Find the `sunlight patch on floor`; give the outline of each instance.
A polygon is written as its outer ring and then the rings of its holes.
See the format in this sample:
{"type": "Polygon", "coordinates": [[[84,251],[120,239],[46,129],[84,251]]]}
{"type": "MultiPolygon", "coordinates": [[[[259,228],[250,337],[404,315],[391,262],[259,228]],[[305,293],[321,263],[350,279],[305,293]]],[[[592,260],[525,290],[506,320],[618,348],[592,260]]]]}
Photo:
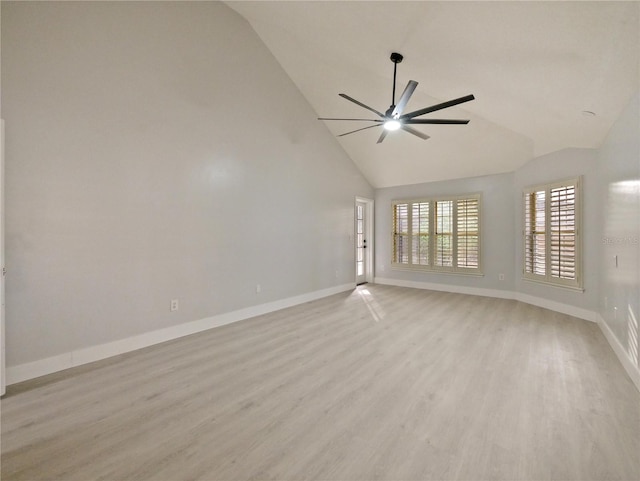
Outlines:
{"type": "Polygon", "coordinates": [[[372,317],[376,322],[380,322],[386,315],[382,307],[375,299],[372,295],[370,291],[365,287],[357,288],[357,292],[365,304],[370,313],[372,317]]]}
{"type": "Polygon", "coordinates": [[[638,364],[638,321],[631,305],[632,304],[628,304],[628,352],[633,362],[636,367],[638,364]]]}

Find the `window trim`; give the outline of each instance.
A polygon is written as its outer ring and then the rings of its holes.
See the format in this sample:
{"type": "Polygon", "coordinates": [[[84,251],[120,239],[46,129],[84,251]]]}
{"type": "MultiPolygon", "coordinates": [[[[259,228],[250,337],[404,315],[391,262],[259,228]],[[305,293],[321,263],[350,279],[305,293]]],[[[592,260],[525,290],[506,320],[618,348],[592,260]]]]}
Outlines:
{"type": "Polygon", "coordinates": [[[481,277],[483,273],[482,236],[482,224],[483,220],[482,209],[482,192],[476,192],[467,194],[434,196],[391,200],[391,269],[400,270],[461,275],[481,277]],[[478,268],[460,267],[456,266],[458,250],[458,201],[471,199],[478,201],[478,268]],[[440,266],[434,265],[436,254],[436,225],[435,206],[438,201],[452,201],[454,206],[452,217],[452,246],[453,266],[440,266]],[[429,265],[411,263],[413,255],[412,241],[414,236],[412,229],[413,204],[429,202],[429,265]],[[409,240],[407,263],[395,262],[396,255],[394,246],[395,242],[395,211],[398,204],[407,204],[407,219],[408,227],[407,236],[409,240]]]}
{"type": "Polygon", "coordinates": [[[528,186],[523,189],[522,196],[522,247],[523,251],[520,261],[522,265],[522,276],[524,280],[572,290],[584,291],[582,266],[583,262],[582,229],[582,176],[547,183],[528,186]],[[575,251],[575,279],[565,279],[551,276],[551,244],[550,240],[551,234],[550,223],[551,215],[551,190],[570,186],[574,187],[574,199],[575,251]],[[544,226],[545,238],[545,275],[526,272],[527,240],[527,195],[541,191],[545,191],[545,222],[544,226]]]}

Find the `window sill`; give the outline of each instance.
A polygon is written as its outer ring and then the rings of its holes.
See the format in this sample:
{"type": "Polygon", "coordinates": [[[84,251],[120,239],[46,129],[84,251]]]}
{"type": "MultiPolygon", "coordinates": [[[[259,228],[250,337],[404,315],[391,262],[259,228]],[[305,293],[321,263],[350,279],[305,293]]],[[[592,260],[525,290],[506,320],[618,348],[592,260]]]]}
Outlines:
{"type": "Polygon", "coordinates": [[[528,282],[532,283],[560,289],[583,293],[585,290],[583,287],[560,284],[543,280],[532,279],[527,277],[522,277],[522,280],[528,282]]]}

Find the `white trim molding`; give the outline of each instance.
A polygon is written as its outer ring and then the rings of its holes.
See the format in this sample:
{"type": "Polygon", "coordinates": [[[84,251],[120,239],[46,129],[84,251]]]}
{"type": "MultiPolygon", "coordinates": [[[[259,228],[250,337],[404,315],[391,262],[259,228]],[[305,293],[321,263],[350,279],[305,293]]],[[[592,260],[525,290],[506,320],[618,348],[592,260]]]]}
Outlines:
{"type": "Polygon", "coordinates": [[[596,312],[586,309],[542,298],[521,293],[515,293],[514,299],[526,303],[578,318],[592,322],[596,322],[596,312]]]}
{"type": "MultiPolygon", "coordinates": [[[[355,200],[356,206],[358,202],[366,204],[365,213],[365,238],[368,240],[365,271],[366,271],[365,280],[367,282],[373,282],[374,280],[375,238],[374,234],[375,230],[374,224],[375,218],[374,212],[375,204],[374,200],[356,195],[355,200]]],[[[356,221],[354,218],[354,253],[357,257],[357,234],[355,234],[356,226],[355,227],[356,221]]]]}
{"type": "Polygon", "coordinates": [[[514,299],[514,293],[511,291],[491,289],[471,287],[461,286],[456,285],[404,280],[376,277],[374,283],[379,284],[413,288],[448,292],[506,299],[514,299]]]}
{"type": "Polygon", "coordinates": [[[292,297],[234,311],[182,324],[103,344],[79,349],[43,359],[6,368],[6,377],[7,385],[13,384],[74,367],[104,359],[189,335],[301,304],[351,290],[355,288],[354,282],[340,285],[292,297]]]}
{"type": "MultiPolygon", "coordinates": [[[[482,276],[482,246],[481,239],[482,223],[482,192],[457,195],[451,195],[392,200],[392,228],[391,232],[392,256],[391,267],[424,272],[476,274],[482,276]],[[440,219],[448,226],[445,234],[451,237],[451,249],[449,254],[444,252],[441,254],[451,256],[451,265],[437,265],[439,244],[437,240],[441,234],[436,227],[441,224],[440,219]],[[421,236],[426,237],[426,258],[414,259],[414,241],[421,236]],[[458,250],[458,237],[464,235],[469,243],[474,237],[477,243],[474,250],[471,243],[465,253],[458,250]],[[440,203],[448,203],[449,207],[440,212],[440,203]],[[414,219],[417,207],[418,220],[414,219]],[[421,265],[421,261],[428,263],[421,265]],[[460,218],[465,221],[460,223],[460,218]]],[[[422,239],[419,243],[422,250],[422,239]]]]}
{"type": "Polygon", "coordinates": [[[638,391],[640,391],[640,367],[634,363],[634,362],[613,332],[601,316],[599,313],[597,316],[597,322],[602,332],[622,365],[634,384],[638,391]]]}
{"type": "Polygon", "coordinates": [[[465,294],[506,299],[511,299],[533,305],[592,322],[596,322],[596,312],[574,306],[553,301],[529,295],[511,291],[461,286],[446,284],[402,280],[376,277],[374,283],[397,286],[465,294]]]}
{"type": "MultiPolygon", "coordinates": [[[[583,287],[582,264],[582,230],[581,226],[582,206],[582,176],[557,182],[526,187],[523,192],[522,217],[524,225],[523,234],[523,278],[552,285],[570,287],[581,291],[583,287]],[[569,244],[565,250],[564,243],[571,242],[567,238],[556,246],[557,252],[553,254],[553,218],[561,226],[563,234],[569,235],[573,234],[573,245],[569,244]],[[563,274],[559,271],[553,274],[552,264],[554,259],[559,263],[560,255],[568,262],[573,259],[573,273],[569,270],[563,274]],[[538,231],[540,219],[536,213],[544,212],[542,231],[538,231]],[[539,248],[536,238],[540,235],[544,236],[543,248],[539,248]],[[542,250],[542,273],[538,272],[537,264],[542,250]],[[543,205],[539,205],[540,200],[543,205]]],[[[560,270],[560,263],[556,268],[560,270]]]]}
{"type": "Polygon", "coordinates": [[[448,292],[515,300],[547,309],[588,321],[597,323],[614,352],[635,386],[640,392],[640,368],[634,361],[608,326],[597,312],[517,292],[443,284],[382,278],[376,278],[375,282],[380,284],[448,292]]]}

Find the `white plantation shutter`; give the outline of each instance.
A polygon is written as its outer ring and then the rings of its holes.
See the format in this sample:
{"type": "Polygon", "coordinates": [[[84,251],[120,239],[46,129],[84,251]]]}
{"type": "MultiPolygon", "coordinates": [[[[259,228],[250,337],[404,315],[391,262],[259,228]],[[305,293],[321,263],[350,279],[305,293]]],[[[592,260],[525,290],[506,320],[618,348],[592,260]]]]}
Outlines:
{"type": "Polygon", "coordinates": [[[546,192],[544,190],[525,193],[525,259],[524,264],[526,273],[545,276],[546,271],[546,246],[545,217],[546,213],[545,202],[546,192]]]}
{"type": "Polygon", "coordinates": [[[430,227],[429,223],[430,215],[430,202],[418,202],[412,204],[412,258],[413,264],[424,265],[429,265],[429,233],[430,227]]]}
{"type": "Polygon", "coordinates": [[[580,264],[579,217],[579,178],[544,186],[537,186],[526,191],[524,195],[524,249],[523,272],[525,278],[566,286],[581,287],[580,264]]]}
{"type": "Polygon", "coordinates": [[[453,201],[436,201],[436,226],[435,239],[436,245],[435,266],[453,266],[453,213],[453,201]]]}
{"type": "Polygon", "coordinates": [[[409,264],[409,204],[405,203],[393,205],[393,227],[394,231],[393,240],[393,262],[401,264],[409,264]]]}
{"type": "Polygon", "coordinates": [[[427,270],[480,274],[480,195],[476,194],[448,198],[393,201],[393,240],[392,265],[404,268],[427,270]]]}
{"type": "Polygon", "coordinates": [[[576,230],[575,207],[575,186],[558,187],[551,189],[550,202],[550,273],[552,277],[564,279],[576,279],[576,230]]]}
{"type": "Polygon", "coordinates": [[[457,266],[462,268],[473,269],[479,267],[479,251],[480,247],[479,226],[479,203],[478,199],[461,199],[457,201],[457,266]]]}

